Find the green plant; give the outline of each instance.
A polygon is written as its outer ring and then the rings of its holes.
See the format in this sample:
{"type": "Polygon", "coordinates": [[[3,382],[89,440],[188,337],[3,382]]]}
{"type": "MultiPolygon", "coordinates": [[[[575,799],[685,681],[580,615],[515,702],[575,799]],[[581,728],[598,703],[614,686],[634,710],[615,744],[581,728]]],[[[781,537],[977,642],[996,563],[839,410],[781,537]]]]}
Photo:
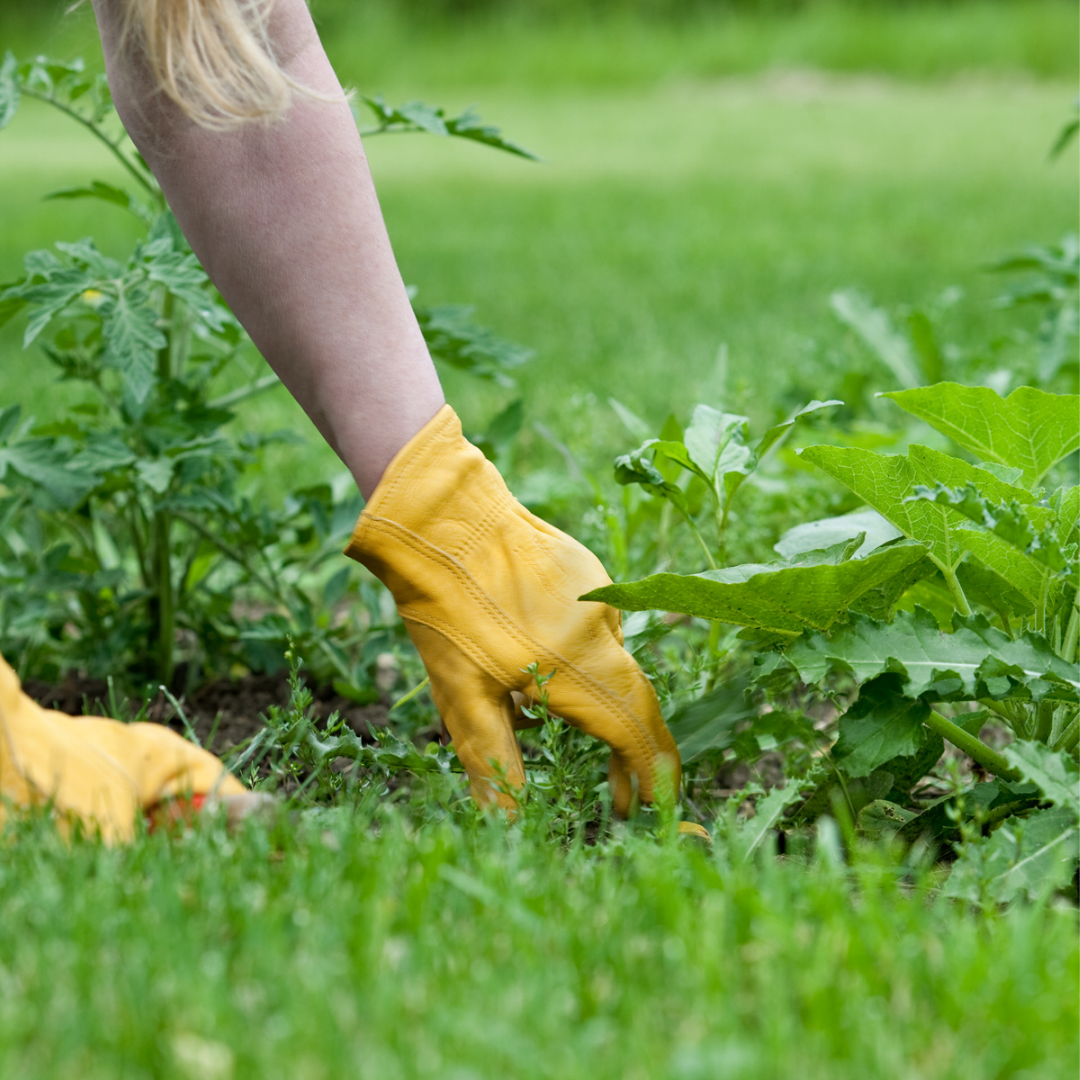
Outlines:
{"type": "MultiPolygon", "coordinates": [[[[834,446],[808,446],[800,457],[846,485],[866,507],[856,514],[793,528],[780,542],[786,558],[770,564],[749,564],[688,575],[665,573],[596,590],[587,596],[634,612],[658,609],[741,626],[741,636],[761,650],[745,693],[684,727],[681,741],[698,753],[713,741],[730,745],[736,715],[756,691],[758,700],[786,704],[799,686],[839,705],[838,736],[824,761],[788,783],[811,793],[800,812],[805,817],[836,809],[833,790],[853,824],[915,836],[950,832],[940,801],[920,799],[914,790],[942,756],[944,738],[993,777],[971,788],[967,804],[985,809],[995,823],[1016,815],[1061,826],[1055,836],[1074,836],[1072,809],[1038,809],[1055,796],[1019,748],[1031,744],[1073,777],[1080,733],[1080,679],[1076,670],[1080,616],[1077,605],[1080,489],[1065,482],[1068,469],[1051,492],[1041,486],[1058,464],[1074,456],[1080,443],[1076,419],[1080,398],[1022,387],[1004,399],[990,389],[944,383],[884,395],[910,414],[941,432],[980,463],[914,444],[903,457],[834,446]],[[1003,754],[978,737],[989,717],[1007,726],[1017,741],[1017,755],[1003,754]]],[[[760,721],[787,729],[813,749],[815,733],[767,713],[760,721]]],[[[1067,857],[1058,864],[1055,881],[1070,871],[1067,857]]]]}
{"type": "MultiPolygon", "coordinates": [[[[275,375],[258,375],[248,360],[251,344],[191,253],[149,170],[118,125],[104,76],[86,74],[82,64],[39,59],[20,64],[9,52],[0,65],[0,129],[10,122],[25,96],[58,108],[106,146],[132,181],[130,191],[99,181],[49,195],[50,199],[98,199],[132,214],[146,230],[126,261],[106,257],[89,238],[26,255],[24,278],[0,290],[0,325],[21,313],[27,318],[22,346],[37,345],[62,378],[84,389],[83,400],[63,416],[35,426],[13,405],[0,414],[0,510],[5,526],[0,544],[0,577],[5,587],[0,616],[0,646],[18,655],[23,670],[81,666],[100,673],[128,670],[134,677],[170,684],[180,643],[189,682],[206,666],[226,667],[235,658],[255,667],[278,664],[286,633],[294,632],[323,673],[360,701],[374,694],[369,658],[354,663],[348,655],[383,622],[376,602],[353,618],[335,618],[334,608],[352,586],[347,566],[329,574],[328,561],[337,554],[362,504],[351,486],[319,485],[287,493],[281,506],[270,505],[257,478],[262,452],[269,443],[294,440],[287,432],[264,436],[236,432],[236,410],[246,399],[279,385],[275,375]],[[220,376],[246,366],[247,384],[223,393],[220,376]]],[[[415,308],[435,360],[504,385],[529,353],[470,323],[468,308],[415,308]]],[[[365,134],[416,130],[466,139],[531,158],[469,112],[454,118],[419,102],[392,109],[380,99],[361,98],[378,120],[365,134]]]]}

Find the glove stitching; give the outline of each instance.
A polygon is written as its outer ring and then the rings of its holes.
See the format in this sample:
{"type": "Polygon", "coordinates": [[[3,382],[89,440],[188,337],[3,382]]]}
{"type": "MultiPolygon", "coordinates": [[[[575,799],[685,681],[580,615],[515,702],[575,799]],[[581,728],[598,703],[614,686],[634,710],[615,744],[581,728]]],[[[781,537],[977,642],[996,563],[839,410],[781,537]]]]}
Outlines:
{"type": "MultiPolygon", "coordinates": [[[[389,519],[365,515],[368,527],[373,531],[389,534],[398,542],[403,543],[418,555],[438,564],[451,573],[473,598],[515,642],[527,652],[541,651],[554,659],[576,687],[598,693],[604,700],[608,711],[624,722],[629,721],[628,727],[644,756],[655,759],[661,751],[653,736],[636,716],[619,709],[620,698],[568,659],[541,643],[516,623],[476,582],[464,567],[445,551],[432,545],[398,523],[389,519]]],[[[458,637],[454,628],[430,616],[418,617],[410,611],[407,617],[404,609],[401,616],[439,632],[501,684],[505,684],[505,677],[492,673],[486,662],[480,659],[466,641],[458,637]]]]}

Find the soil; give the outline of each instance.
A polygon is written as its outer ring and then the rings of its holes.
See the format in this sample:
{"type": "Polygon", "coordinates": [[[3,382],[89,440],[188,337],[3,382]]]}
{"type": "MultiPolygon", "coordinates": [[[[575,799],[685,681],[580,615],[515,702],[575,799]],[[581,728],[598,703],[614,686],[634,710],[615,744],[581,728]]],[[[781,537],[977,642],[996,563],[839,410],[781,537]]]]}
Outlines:
{"type": "MultiPolygon", "coordinates": [[[[286,672],[270,675],[247,675],[235,680],[220,678],[206,684],[187,698],[179,699],[185,715],[204,746],[220,754],[252,737],[264,727],[263,717],[272,705],[284,707],[290,698],[286,672]]],[[[24,682],[24,690],[41,705],[75,715],[102,715],[108,713],[109,689],[105,680],[86,678],[70,672],[61,683],[55,685],[33,680],[24,682]]],[[[373,729],[387,725],[388,702],[362,706],[337,694],[331,687],[313,687],[315,716],[324,721],[336,710],[362,739],[371,739],[373,729]]],[[[181,733],[186,730],[174,706],[162,693],[150,703],[147,719],[164,724],[181,733]]]]}

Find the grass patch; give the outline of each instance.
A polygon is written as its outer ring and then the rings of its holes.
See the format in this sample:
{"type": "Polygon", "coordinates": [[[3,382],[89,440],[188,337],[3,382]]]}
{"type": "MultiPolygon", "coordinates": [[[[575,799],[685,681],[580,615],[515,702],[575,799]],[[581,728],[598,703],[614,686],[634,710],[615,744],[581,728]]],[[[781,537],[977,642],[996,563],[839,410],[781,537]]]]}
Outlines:
{"type": "Polygon", "coordinates": [[[868,849],[850,870],[842,868],[834,841],[802,859],[733,864],[722,842],[713,855],[630,831],[602,847],[546,844],[542,811],[512,830],[478,824],[467,814],[438,815],[416,832],[404,812],[386,804],[379,808],[309,814],[229,839],[213,825],[171,841],[157,834],[116,852],[79,842],[70,851],[45,834],[24,833],[6,850],[0,877],[1,1070],[23,1078],[360,1076],[364,1077],[673,1078],[804,1076],[810,1078],[1064,1078],[1072,1075],[1076,1056],[1077,943],[1074,911],[1039,905],[978,917],[931,896],[925,872],[911,877],[882,851],[868,849]]]}

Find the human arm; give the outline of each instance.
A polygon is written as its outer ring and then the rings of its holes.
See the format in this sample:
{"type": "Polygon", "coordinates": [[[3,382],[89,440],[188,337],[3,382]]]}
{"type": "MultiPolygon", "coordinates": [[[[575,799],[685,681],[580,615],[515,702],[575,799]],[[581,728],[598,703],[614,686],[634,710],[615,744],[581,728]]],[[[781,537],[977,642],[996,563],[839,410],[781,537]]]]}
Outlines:
{"type": "Polygon", "coordinates": [[[112,94],[122,121],[153,172],[194,251],[264,357],[347,466],[365,497],[370,496],[390,459],[445,403],[441,388],[397,268],[355,122],[303,0],[276,0],[267,29],[279,65],[295,81],[321,97],[296,93],[285,115],[274,123],[250,122],[226,131],[201,128],[157,87],[139,50],[122,41],[122,0],[94,0],[112,94]]]}

